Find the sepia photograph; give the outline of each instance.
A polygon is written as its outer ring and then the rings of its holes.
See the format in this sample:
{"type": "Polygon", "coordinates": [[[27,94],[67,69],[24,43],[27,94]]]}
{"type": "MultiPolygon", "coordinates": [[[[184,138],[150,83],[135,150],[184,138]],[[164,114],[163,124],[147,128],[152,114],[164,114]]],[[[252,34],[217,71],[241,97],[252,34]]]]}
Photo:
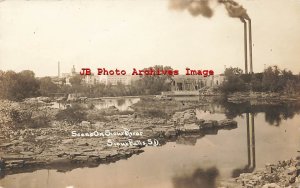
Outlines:
{"type": "Polygon", "coordinates": [[[0,188],[300,188],[300,0],[0,0],[0,188]]]}

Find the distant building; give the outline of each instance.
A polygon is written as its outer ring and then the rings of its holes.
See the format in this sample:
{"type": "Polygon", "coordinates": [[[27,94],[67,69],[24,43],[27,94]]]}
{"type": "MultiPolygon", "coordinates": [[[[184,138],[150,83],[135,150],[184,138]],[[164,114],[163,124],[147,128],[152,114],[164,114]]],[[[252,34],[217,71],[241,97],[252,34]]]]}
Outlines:
{"type": "Polygon", "coordinates": [[[56,76],[54,77],[50,77],[52,82],[55,84],[60,86],[65,84],[65,80],[66,79],[62,78],[56,76]]]}
{"type": "Polygon", "coordinates": [[[65,84],[67,85],[71,85],[70,81],[70,77],[71,78],[74,76],[79,74],[79,72],[76,72],[75,66],[73,64],[73,66],[70,73],[63,73],[61,74],[61,78],[64,78],[65,80],[65,84]]]}
{"type": "Polygon", "coordinates": [[[220,74],[218,75],[214,75],[213,78],[213,86],[218,86],[224,82],[225,78],[224,74],[220,74]]]}
{"type": "Polygon", "coordinates": [[[84,75],[82,81],[84,84],[91,85],[95,85],[97,82],[97,80],[94,74],[93,73],[90,75],[84,75]]]}
{"type": "MultiPolygon", "coordinates": [[[[107,84],[116,85],[119,83],[126,85],[131,85],[132,81],[138,80],[140,78],[139,76],[125,75],[96,75],[92,73],[91,75],[82,75],[82,84],[93,85],[98,84],[102,84],[109,85],[107,84]]],[[[71,85],[70,80],[72,77],[81,74],[78,72],[76,72],[75,66],[73,66],[70,73],[62,73],[60,79],[63,79],[65,84],[67,85],[71,85]]]]}
{"type": "Polygon", "coordinates": [[[132,81],[134,81],[140,78],[138,77],[140,76],[124,75],[107,75],[107,84],[116,85],[119,83],[126,85],[131,85],[132,81]]]}
{"type": "Polygon", "coordinates": [[[204,87],[212,87],[220,85],[224,80],[224,75],[216,75],[205,77],[204,77],[201,75],[179,75],[173,77],[171,83],[171,91],[196,91],[204,87]]]}

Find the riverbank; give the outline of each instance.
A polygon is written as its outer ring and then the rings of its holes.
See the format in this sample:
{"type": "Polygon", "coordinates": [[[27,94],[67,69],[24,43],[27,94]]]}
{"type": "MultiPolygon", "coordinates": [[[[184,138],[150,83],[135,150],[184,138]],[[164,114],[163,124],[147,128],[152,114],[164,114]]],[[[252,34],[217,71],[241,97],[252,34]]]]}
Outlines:
{"type": "Polygon", "coordinates": [[[239,177],[221,182],[220,187],[232,188],[236,187],[257,188],[281,188],[285,187],[294,188],[298,188],[300,185],[300,156],[286,160],[280,161],[275,164],[266,164],[264,169],[257,170],[252,173],[242,173],[239,177]]]}
{"type": "MultiPolygon", "coordinates": [[[[20,104],[7,101],[1,101],[2,105],[6,109],[1,109],[3,119],[5,119],[7,124],[1,124],[1,158],[0,163],[1,171],[3,175],[32,171],[39,169],[57,169],[62,171],[66,171],[81,167],[94,167],[100,164],[114,162],[121,159],[126,159],[133,155],[143,152],[143,147],[148,146],[161,146],[182,136],[193,135],[193,137],[202,137],[207,134],[217,134],[219,129],[231,129],[236,128],[237,123],[231,120],[225,119],[221,121],[216,121],[200,119],[196,117],[195,107],[204,104],[186,103],[172,101],[172,102],[147,99],[140,104],[134,106],[135,111],[133,113],[124,115],[113,108],[105,109],[105,113],[101,121],[93,119],[88,119],[74,124],[63,121],[51,120],[48,126],[44,127],[34,127],[23,125],[25,127],[17,127],[12,125],[14,118],[12,115],[18,108],[21,115],[20,104]],[[164,112],[165,115],[159,116],[156,114],[164,112]],[[164,106],[159,108],[158,104],[164,106]],[[110,110],[115,112],[107,113],[110,110]],[[140,133],[138,134],[129,134],[131,133],[140,133]]],[[[84,109],[88,113],[87,118],[91,114],[102,112],[98,110],[84,109]]],[[[61,111],[47,109],[52,113],[51,117],[55,119],[55,114],[61,111]]],[[[45,109],[45,105],[38,108],[39,113],[45,109]]]]}

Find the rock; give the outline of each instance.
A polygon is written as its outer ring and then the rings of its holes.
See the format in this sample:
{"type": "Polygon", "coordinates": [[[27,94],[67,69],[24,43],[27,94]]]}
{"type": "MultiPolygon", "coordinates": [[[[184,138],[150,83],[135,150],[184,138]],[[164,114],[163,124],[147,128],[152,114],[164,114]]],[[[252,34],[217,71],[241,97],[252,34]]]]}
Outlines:
{"type": "Polygon", "coordinates": [[[10,161],[5,161],[5,168],[20,168],[24,166],[24,160],[8,160],[10,161]]]}
{"type": "Polygon", "coordinates": [[[110,114],[108,113],[118,112],[119,111],[117,107],[113,106],[111,106],[107,108],[107,113],[110,114]]]}
{"type": "Polygon", "coordinates": [[[299,176],[300,174],[300,165],[298,165],[296,166],[297,172],[297,176],[299,176]]]}
{"type": "Polygon", "coordinates": [[[92,149],[86,149],[82,151],[84,152],[92,152],[96,150],[94,149],[90,148],[92,149]]]}
{"type": "Polygon", "coordinates": [[[69,144],[74,142],[74,140],[72,139],[64,139],[63,141],[62,139],[62,144],[69,144]]]}
{"type": "Polygon", "coordinates": [[[33,155],[35,153],[31,152],[20,152],[20,154],[30,156],[28,155],[33,155]]]}
{"type": "Polygon", "coordinates": [[[218,127],[237,127],[237,122],[233,120],[229,119],[224,119],[226,120],[222,120],[218,121],[218,127]]]}
{"type": "Polygon", "coordinates": [[[190,111],[192,110],[185,112],[183,118],[184,123],[195,123],[197,120],[196,115],[194,111],[195,110],[190,111]]]}
{"type": "Polygon", "coordinates": [[[297,177],[293,176],[289,178],[289,183],[292,183],[290,184],[295,183],[296,179],[296,178],[297,177]]]}
{"type": "Polygon", "coordinates": [[[0,147],[9,147],[13,145],[13,143],[4,143],[0,145],[0,147]]]}
{"type": "Polygon", "coordinates": [[[39,136],[34,139],[38,141],[40,140],[44,140],[48,138],[48,136],[39,136]]]}
{"type": "Polygon", "coordinates": [[[100,161],[100,157],[98,156],[89,156],[88,161],[91,162],[99,162],[100,161]]]}
{"type": "Polygon", "coordinates": [[[274,183],[269,183],[271,184],[266,184],[261,188],[280,188],[280,186],[274,183]]]}
{"type": "Polygon", "coordinates": [[[40,101],[47,103],[50,103],[51,101],[52,100],[48,97],[37,97],[37,100],[40,101]]]}
{"type": "Polygon", "coordinates": [[[100,129],[104,127],[105,123],[103,122],[96,122],[94,125],[95,130],[96,129],[100,129]]]}
{"type": "Polygon", "coordinates": [[[206,129],[215,127],[217,125],[217,121],[213,120],[205,120],[200,126],[201,129],[206,129]]]}
{"type": "Polygon", "coordinates": [[[0,158],[0,173],[3,168],[4,170],[4,164],[5,164],[3,160],[3,159],[0,158]]]}
{"type": "Polygon", "coordinates": [[[77,146],[88,146],[89,144],[88,143],[84,141],[81,141],[77,143],[77,146]]]}
{"type": "Polygon", "coordinates": [[[81,156],[83,154],[80,152],[70,152],[69,154],[71,158],[73,158],[77,156],[81,156]]]}
{"type": "Polygon", "coordinates": [[[275,165],[267,164],[265,166],[268,173],[273,173],[276,169],[275,165]]]}
{"type": "Polygon", "coordinates": [[[288,175],[293,176],[297,176],[297,168],[293,166],[291,167],[289,167],[286,172],[288,175]]]}
{"type": "Polygon", "coordinates": [[[72,160],[76,162],[86,162],[89,158],[90,157],[83,155],[79,155],[81,156],[75,156],[72,160]]]}
{"type": "Polygon", "coordinates": [[[200,130],[198,125],[194,124],[185,124],[183,127],[183,131],[187,133],[199,132],[199,130],[200,130]]]}
{"type": "MultiPolygon", "coordinates": [[[[165,136],[170,137],[176,136],[176,134],[177,134],[175,129],[173,128],[169,128],[171,129],[167,129],[165,133],[165,136]]],[[[199,127],[198,128],[199,130],[199,127]]]]}
{"type": "Polygon", "coordinates": [[[200,125],[204,123],[206,121],[203,119],[197,119],[196,123],[200,126],[200,125]]]}
{"type": "Polygon", "coordinates": [[[31,160],[32,158],[32,157],[21,155],[10,155],[6,154],[8,155],[3,155],[2,158],[4,161],[13,160],[31,160]]]}
{"type": "Polygon", "coordinates": [[[83,126],[89,126],[90,124],[90,122],[88,121],[82,121],[81,124],[83,126]]]}

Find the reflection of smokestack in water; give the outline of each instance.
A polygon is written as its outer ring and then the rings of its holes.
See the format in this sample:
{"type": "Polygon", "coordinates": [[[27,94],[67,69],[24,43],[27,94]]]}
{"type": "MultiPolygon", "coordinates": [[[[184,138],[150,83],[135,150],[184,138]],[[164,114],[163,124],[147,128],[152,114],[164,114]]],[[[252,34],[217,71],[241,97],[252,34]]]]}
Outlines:
{"type": "Polygon", "coordinates": [[[252,163],[254,169],[256,166],[255,151],[255,128],[254,119],[254,115],[255,114],[251,113],[251,120],[252,136],[252,144],[251,142],[252,148],[251,146],[252,152],[252,163]]]}

